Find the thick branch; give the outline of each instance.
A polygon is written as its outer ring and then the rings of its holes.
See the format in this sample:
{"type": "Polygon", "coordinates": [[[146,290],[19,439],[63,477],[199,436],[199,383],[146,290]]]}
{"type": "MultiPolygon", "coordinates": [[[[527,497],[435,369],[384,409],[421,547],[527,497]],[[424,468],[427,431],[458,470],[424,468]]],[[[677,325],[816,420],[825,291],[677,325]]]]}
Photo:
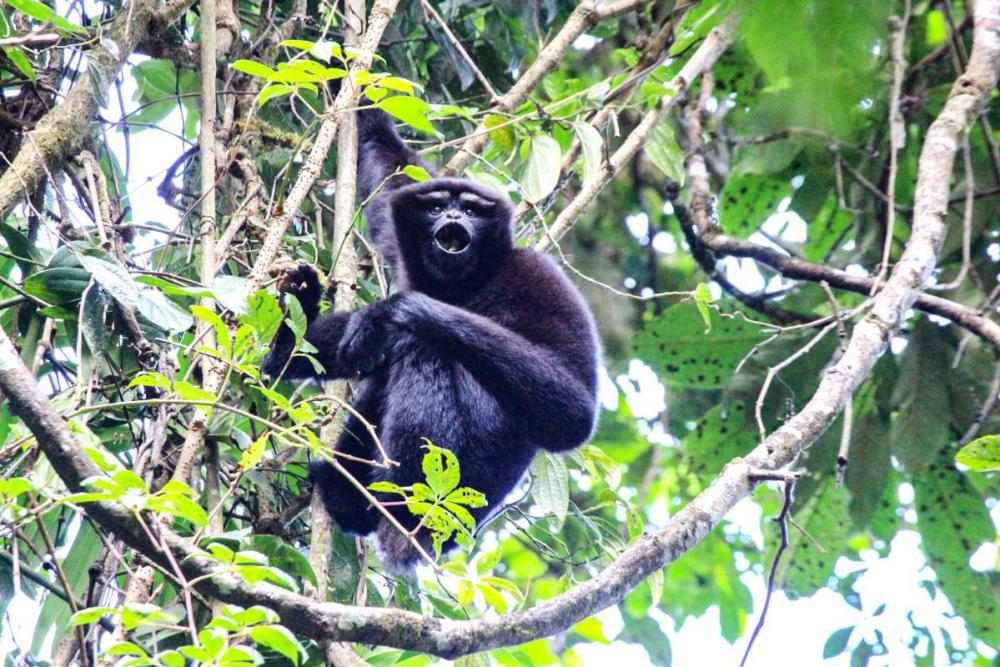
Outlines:
{"type": "MultiPolygon", "coordinates": [[[[722,235],[713,231],[698,241],[718,256],[746,257],[754,259],[773,268],[787,278],[811,281],[817,283],[825,281],[834,287],[862,294],[869,294],[875,283],[873,278],[852,274],[840,269],[790,256],[778,249],[751,241],[722,235]]],[[[919,294],[914,303],[916,307],[928,313],[946,318],[987,340],[1000,352],[1000,325],[974,309],[950,300],[927,294],[919,294]]]]}

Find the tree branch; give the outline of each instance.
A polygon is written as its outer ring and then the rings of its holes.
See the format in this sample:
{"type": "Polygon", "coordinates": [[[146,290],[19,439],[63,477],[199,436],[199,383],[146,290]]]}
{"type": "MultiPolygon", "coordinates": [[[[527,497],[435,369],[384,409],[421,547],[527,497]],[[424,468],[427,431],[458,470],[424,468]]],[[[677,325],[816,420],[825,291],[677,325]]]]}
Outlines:
{"type": "Polygon", "coordinates": [[[56,106],[41,119],[22,146],[8,168],[0,177],[0,219],[4,219],[10,209],[18,200],[34,191],[45,176],[47,170],[54,170],[81,148],[90,131],[90,124],[98,108],[97,93],[106,89],[118,76],[127,58],[146,35],[156,26],[161,26],[175,20],[192,4],[194,0],[183,0],[161,8],[156,0],[137,0],[121,10],[89,52],[88,63],[62,103],[56,106]]]}
{"type": "MultiPolygon", "coordinates": [[[[638,7],[646,0],[623,0],[597,7],[592,0],[583,0],[570,15],[566,22],[553,39],[540,50],[536,59],[524,72],[515,84],[502,96],[497,99],[492,107],[496,112],[509,113],[518,108],[538,86],[544,77],[558,66],[572,45],[581,34],[601,22],[638,7]]],[[[486,145],[489,136],[485,125],[480,124],[469,138],[462,145],[441,171],[444,176],[453,176],[465,169],[486,145]]]]}
{"type": "Polygon", "coordinates": [[[535,250],[546,252],[565,232],[569,230],[586,208],[611,180],[640,150],[667,113],[676,105],[681,94],[703,72],[709,69],[736,37],[736,28],[741,18],[740,11],[734,11],[712,30],[701,45],[671,82],[673,94],[662,97],[656,108],[648,113],[612,155],[606,168],[597,176],[583,185],[579,193],[572,199],[548,228],[546,234],[535,243],[535,250]]]}

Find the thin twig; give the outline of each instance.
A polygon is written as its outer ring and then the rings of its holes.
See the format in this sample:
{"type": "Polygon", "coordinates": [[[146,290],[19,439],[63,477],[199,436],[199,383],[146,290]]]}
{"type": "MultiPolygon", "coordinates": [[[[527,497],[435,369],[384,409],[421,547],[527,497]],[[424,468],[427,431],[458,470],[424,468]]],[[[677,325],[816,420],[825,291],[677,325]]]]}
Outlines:
{"type": "Polygon", "coordinates": [[[421,0],[421,5],[426,14],[430,15],[438,25],[448,40],[451,45],[459,54],[490,96],[490,101],[494,102],[498,100],[500,96],[465,49],[461,42],[450,29],[446,22],[427,0],[421,0]]]}
{"type": "Polygon", "coordinates": [[[894,236],[895,214],[895,187],[898,170],[898,153],[904,146],[906,137],[905,122],[900,108],[902,81],[906,70],[905,49],[906,30],[910,16],[910,0],[904,0],[904,10],[902,18],[894,16],[889,18],[892,67],[893,72],[889,106],[889,167],[886,209],[887,220],[881,264],[872,289],[873,292],[878,289],[887,273],[894,236]]]}
{"type": "Polygon", "coordinates": [[[767,590],[759,619],[751,635],[739,666],[744,667],[754,644],[764,624],[775,587],[777,571],[783,554],[789,545],[788,532],[788,524],[789,520],[794,488],[798,476],[793,473],[784,473],[776,471],[750,472],[751,481],[756,482],[774,480],[782,482],[784,486],[784,498],[781,510],[775,521],[779,524],[781,535],[781,541],[772,562],[768,577],[767,590]]]}

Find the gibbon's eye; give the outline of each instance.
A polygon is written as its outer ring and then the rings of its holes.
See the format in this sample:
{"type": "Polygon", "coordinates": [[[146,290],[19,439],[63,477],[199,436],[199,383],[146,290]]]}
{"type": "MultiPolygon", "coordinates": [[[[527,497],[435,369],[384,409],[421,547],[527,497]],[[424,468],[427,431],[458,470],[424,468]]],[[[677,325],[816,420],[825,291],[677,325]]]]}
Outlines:
{"type": "Polygon", "coordinates": [[[470,207],[466,207],[464,211],[464,212],[467,216],[471,217],[476,215],[475,211],[470,207]]]}
{"type": "Polygon", "coordinates": [[[431,213],[432,213],[436,215],[441,213],[443,209],[441,205],[439,204],[435,204],[431,209],[431,213]]]}

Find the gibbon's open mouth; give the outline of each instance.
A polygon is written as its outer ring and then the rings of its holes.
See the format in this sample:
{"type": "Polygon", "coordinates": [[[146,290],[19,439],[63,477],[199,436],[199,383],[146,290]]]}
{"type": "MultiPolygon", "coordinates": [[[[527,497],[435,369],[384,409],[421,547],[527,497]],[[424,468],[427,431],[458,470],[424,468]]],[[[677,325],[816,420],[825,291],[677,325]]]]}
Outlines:
{"type": "Polygon", "coordinates": [[[446,252],[452,254],[458,254],[462,253],[468,249],[471,243],[471,237],[468,231],[462,224],[454,222],[446,223],[435,230],[433,237],[437,247],[446,252]]]}

